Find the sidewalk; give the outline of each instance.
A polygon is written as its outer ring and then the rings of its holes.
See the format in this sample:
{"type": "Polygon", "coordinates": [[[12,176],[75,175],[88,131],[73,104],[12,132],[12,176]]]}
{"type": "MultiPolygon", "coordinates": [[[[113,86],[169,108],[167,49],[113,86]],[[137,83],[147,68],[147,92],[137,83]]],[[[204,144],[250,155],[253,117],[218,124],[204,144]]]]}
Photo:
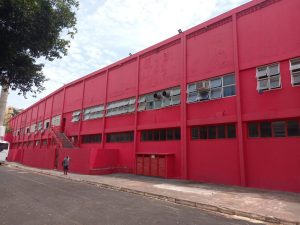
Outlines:
{"type": "Polygon", "coordinates": [[[28,167],[15,163],[8,163],[7,166],[28,170],[34,172],[92,184],[100,187],[107,188],[160,199],[184,205],[195,207],[206,210],[245,217],[266,222],[282,224],[296,224],[300,225],[300,194],[247,188],[200,183],[178,180],[172,180],[150,177],[138,176],[131,174],[92,175],[71,174],[64,176],[62,171],[48,170],[28,167]]]}

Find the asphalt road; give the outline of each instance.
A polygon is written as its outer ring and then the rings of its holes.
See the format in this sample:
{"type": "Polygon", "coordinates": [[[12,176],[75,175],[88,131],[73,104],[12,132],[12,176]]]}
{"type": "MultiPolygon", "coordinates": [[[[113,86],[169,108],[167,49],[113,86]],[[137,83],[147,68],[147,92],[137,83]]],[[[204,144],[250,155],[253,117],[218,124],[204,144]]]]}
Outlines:
{"type": "Polygon", "coordinates": [[[174,225],[179,224],[190,225],[194,224],[213,225],[231,225],[236,224],[240,225],[253,224],[247,221],[236,220],[213,214],[197,209],[139,196],[133,194],[98,188],[91,185],[33,173],[0,165],[0,225],[7,225],[95,225],[99,224],[104,225],[156,225],[160,224],[167,225],[174,225]]]}

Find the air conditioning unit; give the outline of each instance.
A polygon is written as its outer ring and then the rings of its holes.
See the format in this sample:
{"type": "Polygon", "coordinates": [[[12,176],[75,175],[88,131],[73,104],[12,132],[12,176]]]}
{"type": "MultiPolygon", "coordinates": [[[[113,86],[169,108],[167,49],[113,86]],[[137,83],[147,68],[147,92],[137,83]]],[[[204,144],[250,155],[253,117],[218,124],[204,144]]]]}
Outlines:
{"type": "Polygon", "coordinates": [[[201,81],[197,83],[196,86],[197,90],[202,91],[209,91],[209,82],[207,81],[201,81]]]}

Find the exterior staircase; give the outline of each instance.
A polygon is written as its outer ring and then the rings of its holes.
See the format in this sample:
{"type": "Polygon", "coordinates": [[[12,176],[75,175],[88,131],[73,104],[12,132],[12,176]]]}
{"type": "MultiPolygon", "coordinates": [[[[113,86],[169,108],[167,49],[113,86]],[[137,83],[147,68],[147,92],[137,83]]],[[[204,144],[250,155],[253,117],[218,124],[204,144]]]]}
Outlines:
{"type": "Polygon", "coordinates": [[[52,136],[60,146],[62,148],[76,148],[70,140],[65,134],[65,133],[60,132],[56,132],[52,129],[51,128],[51,132],[50,132],[52,136]]]}

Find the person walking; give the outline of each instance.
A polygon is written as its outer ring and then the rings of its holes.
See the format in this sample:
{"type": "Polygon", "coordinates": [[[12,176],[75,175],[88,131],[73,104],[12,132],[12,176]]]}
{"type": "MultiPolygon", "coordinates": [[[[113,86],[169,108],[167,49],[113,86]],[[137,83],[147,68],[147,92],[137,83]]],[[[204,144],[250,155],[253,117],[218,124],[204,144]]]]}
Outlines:
{"type": "Polygon", "coordinates": [[[62,165],[63,165],[64,175],[67,175],[69,167],[70,159],[71,158],[67,155],[63,160],[62,165]]]}

